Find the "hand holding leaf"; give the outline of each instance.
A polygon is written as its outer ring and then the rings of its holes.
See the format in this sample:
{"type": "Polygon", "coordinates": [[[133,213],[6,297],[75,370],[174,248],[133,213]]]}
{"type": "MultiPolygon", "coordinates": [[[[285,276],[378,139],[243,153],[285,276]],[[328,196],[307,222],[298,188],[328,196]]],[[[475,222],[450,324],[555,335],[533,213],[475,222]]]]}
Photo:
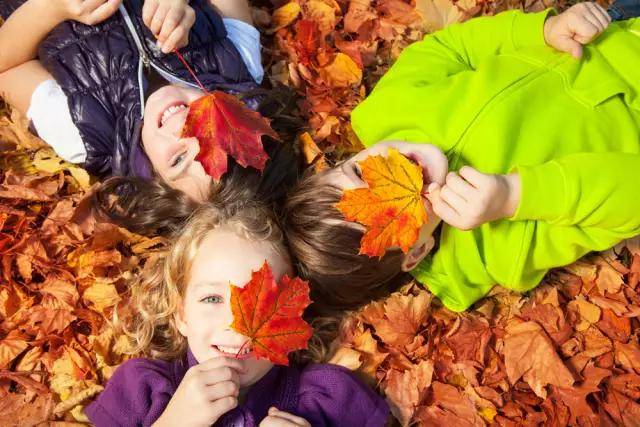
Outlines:
{"type": "Polygon", "coordinates": [[[378,155],[369,157],[359,163],[362,170],[362,178],[370,187],[345,191],[336,208],[350,221],[355,221],[368,227],[361,241],[360,253],[372,257],[377,256],[382,258],[389,247],[398,246],[406,253],[417,240],[420,228],[427,220],[427,214],[422,197],[423,177],[421,167],[413,163],[394,148],[389,148],[388,157],[378,155]]]}

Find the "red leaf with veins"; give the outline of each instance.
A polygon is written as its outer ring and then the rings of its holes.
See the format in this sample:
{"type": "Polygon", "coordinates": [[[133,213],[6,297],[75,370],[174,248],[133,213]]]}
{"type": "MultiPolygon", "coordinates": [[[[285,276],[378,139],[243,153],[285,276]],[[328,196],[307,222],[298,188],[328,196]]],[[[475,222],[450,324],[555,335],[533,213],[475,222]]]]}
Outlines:
{"type": "Polygon", "coordinates": [[[298,278],[290,278],[286,275],[277,284],[266,261],[260,270],[252,272],[252,279],[242,288],[231,285],[231,305],[234,321],[230,327],[249,338],[256,356],[267,359],[277,364],[288,365],[287,354],[292,351],[307,348],[307,342],[311,336],[313,330],[302,318],[303,311],[311,303],[308,283],[298,278]]]}
{"type": "Polygon", "coordinates": [[[191,104],[182,132],[182,138],[196,137],[199,141],[200,151],[195,160],[202,162],[205,171],[217,181],[224,175],[228,168],[227,155],[232,156],[241,166],[246,167],[250,166],[261,171],[264,169],[268,156],[263,147],[261,140],[261,135],[267,135],[278,140],[278,135],[271,127],[268,120],[249,108],[242,102],[234,96],[217,90],[198,99],[191,104]]]}

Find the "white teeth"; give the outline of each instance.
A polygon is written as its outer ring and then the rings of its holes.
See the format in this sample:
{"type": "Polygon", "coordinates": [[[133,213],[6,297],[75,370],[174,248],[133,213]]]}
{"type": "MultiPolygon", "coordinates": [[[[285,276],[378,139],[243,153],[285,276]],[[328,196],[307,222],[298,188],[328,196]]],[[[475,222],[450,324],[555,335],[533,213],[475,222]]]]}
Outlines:
{"type": "MultiPolygon", "coordinates": [[[[214,346],[219,350],[225,353],[233,354],[237,354],[240,349],[239,347],[227,347],[218,345],[214,346]]],[[[251,351],[251,348],[247,347],[246,347],[238,354],[242,355],[247,354],[251,351]]]]}
{"type": "Polygon", "coordinates": [[[188,108],[186,104],[183,104],[179,105],[175,105],[170,107],[165,110],[161,118],[161,125],[164,125],[168,118],[177,112],[184,110],[188,108]]]}

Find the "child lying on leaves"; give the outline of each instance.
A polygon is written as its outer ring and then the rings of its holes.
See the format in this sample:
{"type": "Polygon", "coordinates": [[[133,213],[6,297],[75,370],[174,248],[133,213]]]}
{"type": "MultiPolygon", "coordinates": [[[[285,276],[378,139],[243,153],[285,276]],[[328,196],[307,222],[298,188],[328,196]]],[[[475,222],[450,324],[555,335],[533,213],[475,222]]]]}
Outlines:
{"type": "MultiPolygon", "coordinates": [[[[27,115],[38,134],[63,158],[74,163],[80,163],[91,173],[100,177],[112,175],[151,178],[162,185],[179,191],[193,200],[201,201],[207,198],[213,181],[195,158],[199,148],[197,139],[181,137],[181,133],[189,105],[203,95],[186,68],[172,49],[179,48],[205,88],[240,94],[252,93],[247,102],[254,108],[265,101],[264,96],[254,96],[263,75],[260,53],[260,36],[252,21],[247,0],[86,0],[5,0],[0,3],[0,14],[6,21],[0,29],[0,94],[15,107],[27,115]]],[[[151,193],[155,188],[130,179],[131,184],[151,193]]],[[[282,145],[272,140],[268,150],[278,151],[282,145]]]]}
{"type": "MultiPolygon", "coordinates": [[[[174,241],[165,258],[139,282],[130,287],[132,294],[122,323],[124,331],[133,339],[137,349],[152,357],[129,360],[119,367],[97,400],[85,409],[89,419],[98,426],[150,425],[161,426],[289,426],[384,426],[390,411],[384,399],[368,388],[343,367],[333,365],[311,364],[305,365],[291,361],[289,366],[275,366],[268,360],[258,358],[260,337],[251,338],[237,332],[234,295],[229,285],[243,286],[264,263],[268,264],[279,287],[285,285],[284,274],[291,274],[292,267],[279,229],[266,208],[254,203],[234,203],[237,197],[216,204],[204,204],[195,213],[180,235],[174,241]]],[[[286,318],[277,331],[302,322],[297,313],[286,318]]],[[[286,298],[284,311],[290,311],[294,297],[286,298]]],[[[245,288],[261,283],[255,274],[245,288]]],[[[282,322],[283,315],[279,310],[273,323],[282,322]]],[[[256,312],[265,307],[257,303],[256,312]]]]}
{"type": "Polygon", "coordinates": [[[588,252],[607,249],[625,238],[640,234],[640,199],[636,182],[640,163],[640,109],[637,70],[640,65],[640,20],[634,19],[612,24],[603,9],[594,4],[579,4],[556,16],[551,9],[534,15],[511,11],[450,26],[407,48],[365,101],[352,112],[352,125],[367,149],[339,166],[304,180],[287,200],[284,230],[302,275],[314,283],[315,299],[329,308],[350,307],[367,302],[383,285],[403,271],[408,271],[454,311],[463,311],[488,293],[495,283],[520,292],[535,288],[549,269],[571,263],[588,252]],[[335,207],[345,189],[364,187],[357,162],[373,154],[384,154],[391,145],[423,167],[426,176],[428,220],[415,244],[405,254],[398,248],[390,250],[381,259],[358,255],[364,228],[343,218],[335,207]]]}

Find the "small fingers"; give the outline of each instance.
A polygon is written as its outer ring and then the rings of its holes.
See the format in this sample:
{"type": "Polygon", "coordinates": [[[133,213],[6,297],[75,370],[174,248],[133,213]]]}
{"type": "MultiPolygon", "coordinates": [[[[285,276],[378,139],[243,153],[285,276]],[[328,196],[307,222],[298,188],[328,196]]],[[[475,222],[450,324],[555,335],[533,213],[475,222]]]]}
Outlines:
{"type": "Polygon", "coordinates": [[[589,8],[590,12],[598,21],[600,23],[601,31],[604,31],[608,26],[611,21],[611,18],[603,7],[596,3],[591,3],[591,7],[589,8]]]}
{"type": "Polygon", "coordinates": [[[231,381],[222,381],[206,387],[205,392],[207,400],[211,402],[227,397],[238,397],[239,393],[239,387],[238,383],[231,381]]]}
{"type": "Polygon", "coordinates": [[[102,3],[99,5],[95,5],[91,6],[87,4],[85,10],[90,10],[84,22],[85,24],[92,25],[99,23],[107,19],[113,15],[117,10],[122,0],[110,0],[106,1],[102,0],[94,3],[102,3]]]}
{"type": "Polygon", "coordinates": [[[196,370],[200,372],[216,369],[222,367],[228,367],[233,369],[238,372],[246,372],[240,361],[236,359],[227,357],[215,357],[210,359],[191,368],[196,370]]]}
{"type": "Polygon", "coordinates": [[[593,8],[588,8],[585,12],[583,16],[584,19],[589,22],[596,31],[591,37],[594,37],[603,32],[606,27],[605,23],[600,21],[600,20],[595,14],[593,8]]]}
{"type": "Polygon", "coordinates": [[[150,28],[152,19],[156,12],[159,6],[158,0],[145,0],[142,11],[142,16],[144,24],[150,28]]]}
{"type": "Polygon", "coordinates": [[[164,4],[160,4],[156,10],[149,26],[150,31],[157,37],[161,30],[166,16],[170,8],[164,4]]]}
{"type": "Polygon", "coordinates": [[[450,172],[446,177],[446,186],[450,188],[466,200],[470,198],[475,189],[472,185],[455,172],[450,172]]]}
{"type": "Polygon", "coordinates": [[[232,396],[228,396],[217,400],[212,402],[210,407],[208,409],[213,418],[217,419],[237,406],[238,402],[237,398],[232,396]]]}
{"type": "Polygon", "coordinates": [[[183,47],[188,44],[189,30],[193,24],[195,15],[191,9],[188,9],[185,13],[180,23],[161,45],[161,48],[164,53],[171,53],[174,49],[183,47]]]}
{"type": "Polygon", "coordinates": [[[305,427],[310,426],[307,420],[303,418],[278,409],[272,406],[267,413],[271,416],[276,416],[292,422],[293,423],[298,426],[305,427]]]}
{"type": "Polygon", "coordinates": [[[201,373],[201,380],[205,385],[209,386],[223,382],[231,382],[239,384],[239,373],[234,369],[227,366],[209,370],[201,373]]]}
{"type": "Polygon", "coordinates": [[[164,43],[167,38],[178,28],[183,18],[185,10],[182,8],[171,8],[168,12],[164,18],[160,32],[157,38],[159,43],[164,43]]]}
{"type": "Polygon", "coordinates": [[[158,46],[161,48],[162,52],[166,54],[172,52],[176,48],[178,44],[185,36],[185,32],[183,27],[177,26],[173,31],[168,38],[164,41],[158,40],[158,46]]]}
{"type": "Polygon", "coordinates": [[[469,166],[464,166],[459,170],[458,174],[474,187],[478,188],[485,184],[488,179],[488,175],[480,172],[474,168],[469,166]]]}
{"type": "Polygon", "coordinates": [[[576,7],[575,13],[570,16],[568,22],[568,28],[573,34],[572,38],[583,44],[585,44],[589,42],[603,30],[599,21],[591,12],[586,3],[578,5],[582,7],[576,7]]]}
{"type": "Polygon", "coordinates": [[[458,194],[449,186],[445,185],[440,192],[440,198],[444,200],[447,204],[454,208],[459,213],[463,211],[465,206],[468,202],[462,196],[458,194]]]}
{"type": "Polygon", "coordinates": [[[459,224],[458,223],[460,219],[460,214],[456,210],[440,197],[440,188],[438,184],[432,183],[429,187],[429,194],[427,197],[431,204],[434,213],[445,222],[451,225],[459,224]]]}

